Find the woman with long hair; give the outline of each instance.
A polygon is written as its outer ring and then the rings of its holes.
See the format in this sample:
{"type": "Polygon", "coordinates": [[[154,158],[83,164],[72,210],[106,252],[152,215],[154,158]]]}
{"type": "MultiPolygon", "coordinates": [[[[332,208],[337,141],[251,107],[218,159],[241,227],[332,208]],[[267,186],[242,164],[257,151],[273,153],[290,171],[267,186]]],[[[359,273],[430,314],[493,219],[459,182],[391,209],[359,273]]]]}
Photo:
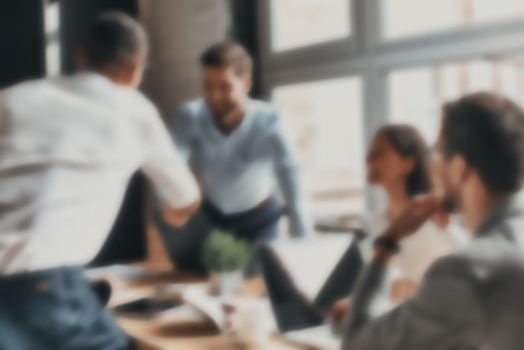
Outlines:
{"type": "MultiPolygon", "coordinates": [[[[375,134],[370,146],[366,161],[367,167],[367,180],[369,185],[380,187],[384,192],[387,199],[387,205],[384,211],[370,219],[370,232],[377,234],[383,231],[389,222],[398,216],[405,208],[412,197],[431,192],[432,188],[432,182],[429,166],[429,150],[422,136],[414,127],[404,124],[392,124],[380,128],[375,134]]],[[[385,309],[402,301],[413,293],[430,264],[440,257],[449,253],[465,242],[459,229],[444,226],[443,220],[432,220],[423,225],[419,231],[401,242],[401,251],[391,265],[389,272],[390,277],[388,285],[384,289],[384,296],[382,305],[377,306],[377,310],[385,309]]],[[[347,308],[347,299],[335,305],[332,311],[334,318],[341,318],[347,308]]],[[[366,250],[371,251],[373,237],[369,237],[360,245],[366,256],[366,250]]]]}

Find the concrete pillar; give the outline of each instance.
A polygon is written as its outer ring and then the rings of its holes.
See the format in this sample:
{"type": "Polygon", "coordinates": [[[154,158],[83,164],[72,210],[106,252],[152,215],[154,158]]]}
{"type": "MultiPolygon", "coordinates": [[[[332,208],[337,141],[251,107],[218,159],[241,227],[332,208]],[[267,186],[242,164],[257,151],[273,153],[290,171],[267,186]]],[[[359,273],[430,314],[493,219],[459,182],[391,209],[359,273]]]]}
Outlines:
{"type": "Polygon", "coordinates": [[[229,0],[139,0],[139,10],[140,18],[148,33],[151,44],[150,62],[143,85],[143,91],[157,104],[165,118],[172,117],[177,107],[183,102],[198,97],[200,93],[200,70],[198,59],[203,50],[213,43],[223,40],[231,35],[231,13],[229,0]]]}

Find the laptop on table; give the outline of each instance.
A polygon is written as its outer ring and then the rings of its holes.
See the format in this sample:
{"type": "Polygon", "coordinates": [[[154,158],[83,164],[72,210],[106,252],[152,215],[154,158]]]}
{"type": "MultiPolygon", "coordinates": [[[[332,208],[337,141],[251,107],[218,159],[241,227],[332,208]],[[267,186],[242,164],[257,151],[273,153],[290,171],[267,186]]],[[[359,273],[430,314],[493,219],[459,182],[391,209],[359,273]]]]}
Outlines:
{"type": "Polygon", "coordinates": [[[327,321],[326,316],[334,303],[343,298],[349,296],[355,284],[363,263],[357,240],[347,235],[337,235],[330,237],[324,236],[305,241],[276,242],[259,247],[258,252],[264,280],[279,332],[287,339],[293,342],[321,349],[340,349],[341,337],[335,333],[334,328],[327,321]]]}

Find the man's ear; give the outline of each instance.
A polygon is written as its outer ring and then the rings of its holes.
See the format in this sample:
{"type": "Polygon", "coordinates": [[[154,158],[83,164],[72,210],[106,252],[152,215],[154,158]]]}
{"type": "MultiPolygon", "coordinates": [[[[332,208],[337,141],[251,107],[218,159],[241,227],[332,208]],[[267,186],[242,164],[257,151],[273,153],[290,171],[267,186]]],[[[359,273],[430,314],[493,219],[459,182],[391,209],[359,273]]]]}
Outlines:
{"type": "Polygon", "coordinates": [[[140,82],[139,73],[139,69],[138,65],[130,63],[124,65],[119,69],[118,76],[119,74],[119,79],[118,79],[122,84],[127,86],[134,87],[138,86],[140,82]]]}
{"type": "Polygon", "coordinates": [[[244,87],[246,92],[249,93],[251,90],[253,86],[253,82],[252,77],[249,76],[244,79],[244,87]]]}
{"type": "Polygon", "coordinates": [[[415,158],[411,157],[408,158],[404,160],[405,173],[408,174],[412,172],[415,168],[416,164],[416,162],[415,158]]]}

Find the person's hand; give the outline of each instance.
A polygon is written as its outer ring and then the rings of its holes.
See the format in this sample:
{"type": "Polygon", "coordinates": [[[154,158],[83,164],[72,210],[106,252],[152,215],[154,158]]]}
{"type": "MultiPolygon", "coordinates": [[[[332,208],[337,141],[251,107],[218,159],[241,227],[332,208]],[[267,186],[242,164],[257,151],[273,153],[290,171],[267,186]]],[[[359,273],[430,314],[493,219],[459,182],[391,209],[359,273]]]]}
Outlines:
{"type": "Polygon", "coordinates": [[[450,223],[450,215],[449,211],[448,211],[443,208],[437,211],[432,217],[433,222],[441,229],[446,229],[450,223]]]}
{"type": "Polygon", "coordinates": [[[161,210],[162,216],[166,222],[175,227],[180,227],[184,225],[196,211],[200,205],[200,200],[198,200],[185,207],[181,208],[177,208],[175,209],[165,204],[161,205],[161,210]]]}
{"type": "Polygon", "coordinates": [[[176,211],[166,206],[162,208],[162,216],[167,223],[171,225],[176,227],[180,227],[184,225],[187,221],[188,219],[188,215],[183,214],[176,211]]]}
{"type": "Polygon", "coordinates": [[[438,197],[434,195],[424,195],[415,197],[412,199],[398,217],[393,220],[383,234],[398,241],[414,233],[431,217],[442,207],[442,200],[438,197]]]}
{"type": "Polygon", "coordinates": [[[331,308],[329,312],[329,316],[337,326],[341,325],[349,310],[351,303],[351,299],[349,298],[343,298],[345,299],[338,300],[331,308]]]}

